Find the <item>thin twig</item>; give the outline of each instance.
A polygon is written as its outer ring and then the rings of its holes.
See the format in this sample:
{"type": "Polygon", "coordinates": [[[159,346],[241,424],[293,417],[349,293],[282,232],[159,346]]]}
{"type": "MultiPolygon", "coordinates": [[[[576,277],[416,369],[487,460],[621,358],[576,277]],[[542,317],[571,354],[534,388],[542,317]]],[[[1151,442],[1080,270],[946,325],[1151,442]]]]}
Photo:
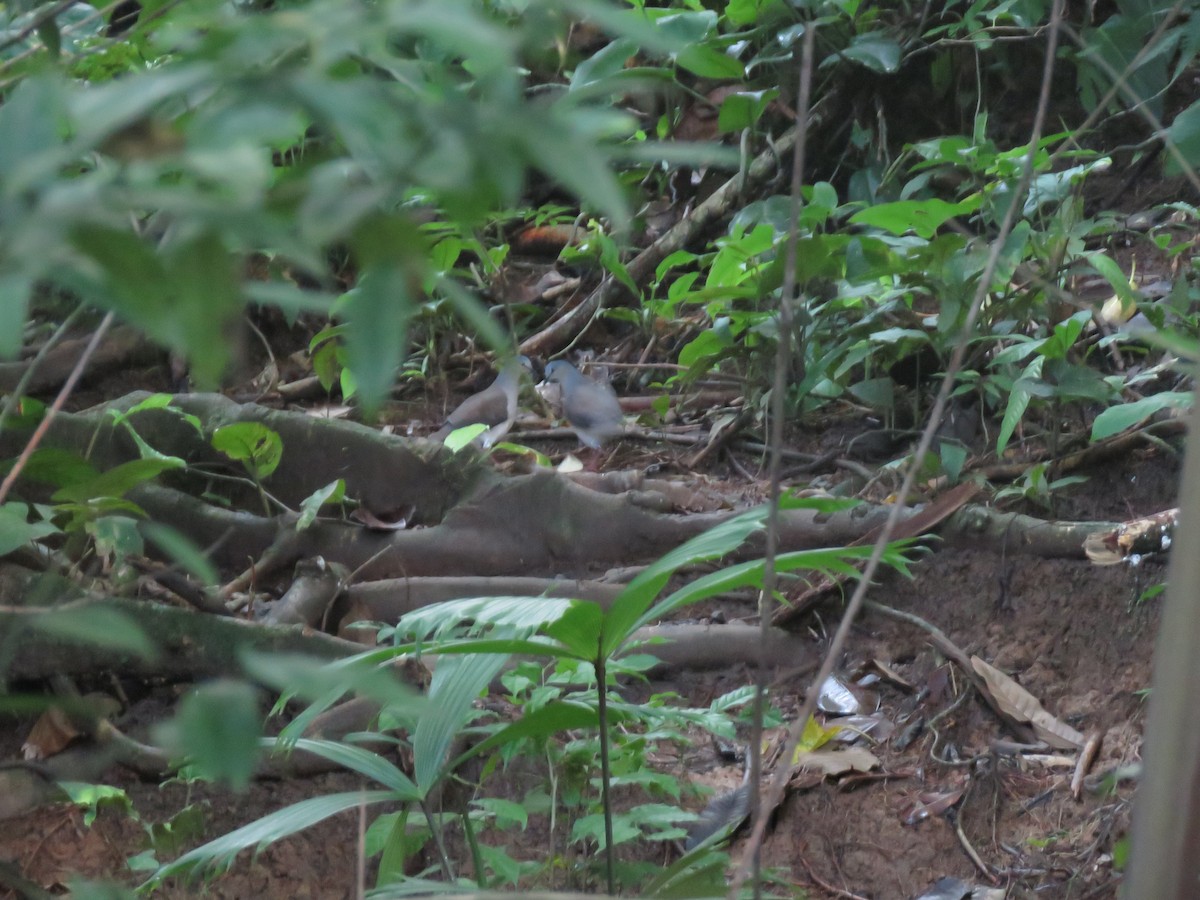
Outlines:
{"type": "MultiPolygon", "coordinates": [[[[793,154],[790,218],[785,255],[784,277],[780,292],[775,368],[771,392],[768,470],[769,493],[762,587],[758,603],[760,620],[759,647],[750,759],[751,821],[761,826],[769,816],[771,810],[763,807],[760,788],[763,774],[762,741],[769,678],[765,663],[770,642],[777,575],[775,561],[778,550],[785,398],[792,350],[793,308],[797,287],[796,275],[801,199],[813,65],[815,27],[811,24],[805,33],[799,69],[795,148],[793,154]]],[[[752,866],[754,900],[761,897],[761,843],[751,842],[746,850],[752,866]]],[[[740,886],[731,886],[730,896],[735,899],[740,892],[740,886]]]]}
{"type": "Polygon", "coordinates": [[[44,437],[54,419],[61,410],[86,368],[113,320],[114,314],[110,311],[104,317],[52,404],[39,423],[13,467],[0,484],[0,505],[4,502],[11,490],[13,485],[44,437]]]}
{"type": "Polygon", "coordinates": [[[38,368],[54,347],[58,345],[69,329],[84,311],[85,306],[81,304],[71,312],[42,345],[29,363],[14,389],[5,399],[0,415],[0,432],[1,434],[7,421],[24,395],[38,368]]]}

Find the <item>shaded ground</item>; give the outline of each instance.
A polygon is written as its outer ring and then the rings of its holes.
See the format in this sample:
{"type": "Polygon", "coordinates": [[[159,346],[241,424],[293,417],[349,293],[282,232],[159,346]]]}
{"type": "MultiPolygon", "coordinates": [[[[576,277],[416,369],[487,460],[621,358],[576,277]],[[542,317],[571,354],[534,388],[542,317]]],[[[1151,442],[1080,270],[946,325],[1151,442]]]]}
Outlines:
{"type": "MultiPolygon", "coordinates": [[[[876,686],[885,715],[897,725],[891,740],[874,749],[891,777],[821,785],[789,796],[766,844],[764,864],[786,884],[811,886],[811,896],[834,896],[817,883],[865,897],[906,899],[945,875],[986,883],[967,855],[968,844],[1013,897],[1115,897],[1112,850],[1128,826],[1130,787],[1110,791],[1103,774],[1137,759],[1153,641],[1159,600],[1138,603],[1141,592],[1165,576],[1161,562],[1099,569],[1084,562],[1002,555],[968,547],[943,547],[918,566],[915,581],[887,575],[871,596],[933,623],[970,654],[977,654],[1012,675],[1052,712],[1082,732],[1103,734],[1103,748],[1080,801],[1069,796],[1070,768],[991,753],[992,741],[1012,737],[975,695],[929,726],[929,720],[951,707],[965,685],[916,628],[868,613],[856,627],[840,671],[854,673],[866,660],[883,659],[918,690],[914,694],[885,683],[876,686]],[[904,824],[919,793],[965,790],[956,810],[913,824],[904,824]]],[[[0,823],[0,854],[42,885],[54,887],[73,872],[137,883],[124,862],[147,846],[145,828],[118,810],[103,810],[90,829],[76,810],[60,805],[0,823]]],[[[268,849],[252,860],[244,853],[229,874],[206,888],[213,897],[347,897],[355,895],[363,823],[350,812],[268,849]]],[[[113,769],[110,782],[126,788],[143,824],[164,823],[187,806],[203,811],[202,837],[213,837],[299,799],[361,786],[358,777],[336,776],[255,784],[242,795],[172,783],[161,789],[113,769]]],[[[1060,498],[1059,514],[1072,519],[1122,519],[1163,509],[1174,502],[1176,462],[1157,454],[1104,467],[1060,498]]],[[[733,659],[723,671],[681,674],[649,685],[652,691],[672,690],[698,706],[752,679],[747,665],[733,659]]],[[[728,787],[740,778],[741,763],[720,757],[715,743],[705,740],[661,764],[698,782],[728,787]]],[[[547,834],[535,817],[526,833],[503,838],[512,856],[544,860],[547,834]]],[[[811,674],[785,674],[776,685],[775,701],[785,713],[795,711],[811,674]]],[[[840,610],[829,602],[803,623],[821,647],[840,610]]],[[[753,612],[744,602],[715,602],[689,613],[732,620],[753,612]]],[[[0,752],[13,758],[27,726],[9,721],[0,752]]],[[[505,777],[484,788],[520,800],[519,779],[505,777]]],[[[646,856],[667,862],[678,852],[669,846],[645,849],[646,856]]],[[[196,889],[178,885],[163,896],[191,896],[196,889]]],[[[181,825],[185,846],[200,840],[181,825]]]]}

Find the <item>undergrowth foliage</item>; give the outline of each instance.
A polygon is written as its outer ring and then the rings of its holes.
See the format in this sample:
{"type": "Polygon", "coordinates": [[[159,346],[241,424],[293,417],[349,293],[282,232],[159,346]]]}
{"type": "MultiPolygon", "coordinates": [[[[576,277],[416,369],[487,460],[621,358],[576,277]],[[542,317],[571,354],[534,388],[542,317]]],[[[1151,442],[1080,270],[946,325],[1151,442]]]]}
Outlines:
{"type": "MultiPolygon", "coordinates": [[[[659,342],[685,384],[715,370],[739,377],[758,424],[763,420],[793,204],[778,185],[741,199],[719,231],[665,256],[645,282],[632,278],[628,262],[656,236],[650,222],[663,202],[688,215],[711,177],[740,179],[792,124],[798,46],[815,28],[816,78],[797,234],[798,333],[786,400],[797,415],[855,403],[902,430],[917,424],[984,272],[988,245],[1008,210],[1018,209],[953,391],[992,422],[988,454],[1036,449],[1054,457],[1070,441],[1103,441],[1191,398],[1177,358],[1196,355],[1198,320],[1192,241],[1200,210],[1178,199],[1132,214],[1085,202],[1085,190],[1131,164],[1154,165],[1164,137],[1166,174],[1187,174],[1200,152],[1200,103],[1179,99],[1200,50],[1200,16],[1164,2],[1117,1],[1104,17],[1074,11],[1054,113],[1063,126],[1034,149],[1032,186],[1017,195],[1026,152],[1021,132],[1051,1],[870,4],[849,0],[734,0],[728,3],[583,0],[147,1],[129,30],[112,29],[97,6],[23,1],[0,8],[0,353],[11,358],[43,323],[109,311],[188,360],[198,385],[216,385],[229,362],[228,327],[253,305],[329,320],[307,349],[323,386],[376,410],[400,373],[421,373],[438,341],[466,336],[503,348],[542,325],[535,309],[488,307],[521,226],[574,226],[563,264],[626,288],[623,303],[599,311],[608,327],[659,342]],[[1170,277],[1143,282],[1144,259],[1170,277]]],[[[761,511],[738,518],[648,567],[611,606],[521,597],[466,601],[411,615],[384,635],[393,645],[329,667],[305,659],[246,658],[251,678],[309,704],[276,738],[262,739],[254,692],[241,680],[201,688],[164,741],[190,760],[184,775],[245,783],[261,750],[314,752],[362,775],[373,788],[301,802],[161,865],[148,883],[223,870],[238,854],[365,803],[382,808],[367,836],[382,890],[397,886],[418,850],[433,847],[437,878],[485,887],[555,882],[563,870],[577,886],[633,887],[647,894],[720,892],[725,863],[712,839],[653,875],[615,851],[635,841],[670,840],[685,833],[679,781],[647,765],[652,748],[699,728],[729,737],[740,695],[688,710],[664,696],[638,706],[622,698],[623,679],[637,678],[654,647],[634,647],[638,629],[705,596],[761,582],[762,562],[726,566],[659,598],[681,565],[722,558],[761,525],[761,511]],[[378,703],[380,732],[412,760],[407,770],[360,741],[328,742],[300,736],[317,713],[352,691],[378,703]],[[480,795],[452,810],[431,801],[476,761],[485,776],[525,755],[546,761],[544,789],[520,803],[480,795]],[[524,827],[534,813],[554,820],[555,854],[540,866],[510,857],[484,840],[489,832],[524,827]],[[387,666],[402,656],[437,657],[426,697],[399,684],[387,666]],[[499,682],[517,717],[484,717],[477,698],[499,682]],[[469,849],[463,867],[445,849],[451,836],[469,849]]],[[[57,489],[51,505],[0,508],[0,545],[6,552],[52,536],[117,561],[144,549],[127,492],[187,464],[141,443],[140,458],[108,472],[45,454],[33,462],[57,489]]],[[[215,443],[243,466],[266,509],[272,502],[261,485],[285,451],[269,430],[231,427],[215,443]]],[[[1039,462],[1000,497],[1045,502],[1067,482],[1039,462]]],[[[968,466],[965,442],[947,433],[926,474],[957,481],[968,466]]],[[[776,568],[847,572],[850,550],[783,554],[776,568]]],[[[135,622],[93,619],[72,627],[142,653],[135,622]]],[[[185,569],[210,584],[217,576],[198,550],[158,534],[185,569]]],[[[343,495],[336,481],[310,500],[300,528],[343,495]]],[[[45,411],[31,403],[7,412],[7,428],[31,426],[45,411]]],[[[886,561],[903,571],[906,558],[893,547],[886,561]]]]}
{"type": "MultiPolygon", "coordinates": [[[[493,597],[446,602],[413,612],[379,634],[394,645],[320,668],[304,660],[261,657],[246,660],[249,672],[264,682],[315,701],[264,745],[279,751],[303,750],[328,758],[364,776],[380,788],[302,801],[192,850],[158,869],[148,886],[178,875],[195,876],[227,870],[241,850],[264,846],[359,804],[401,804],[401,810],[382,814],[371,828],[369,847],[381,856],[376,886],[419,886],[405,874],[408,860],[430,842],[439,861],[428,874],[477,889],[557,880],[560,873],[577,887],[637,888],[645,896],[674,896],[681,888],[710,895],[723,893],[726,856],[713,845],[739,821],[728,822],[663,873],[658,866],[619,861],[617,847],[631,842],[681,839],[696,816],[680,807],[682,786],[676,775],[654,769],[648,755],[661,744],[685,742],[690,727],[732,740],[737,734],[730,712],[750,699],[750,692],[715,699],[708,709],[682,709],[660,696],[638,705],[622,700],[621,684],[653,663],[654,645],[639,638],[639,630],[690,604],[740,588],[762,586],[763,560],[724,566],[660,597],[669,580],[681,567],[717,560],[732,552],[763,527],[766,509],[756,509],[722,523],[650,565],[604,610],[596,602],[535,597],[493,597]],[[357,743],[379,737],[374,733],[336,742],[299,737],[314,717],[344,696],[350,690],[381,701],[380,723],[401,727],[400,748],[413,759],[411,777],[382,755],[357,743]],[[488,773],[510,765],[518,756],[544,760],[544,786],[525,796],[522,803],[482,794],[460,809],[439,808],[433,798],[475,758],[484,762],[475,791],[489,789],[488,773]],[[555,853],[540,861],[515,859],[478,839],[480,831],[526,826],[531,813],[549,816],[555,853]],[[434,661],[431,682],[423,699],[390,680],[389,663],[412,655],[434,661]],[[476,702],[500,676],[517,714],[495,721],[482,714],[476,702]],[[470,847],[470,874],[445,850],[451,828],[470,847]],[[519,655],[546,662],[524,663],[502,675],[509,658],[519,655]],[[616,802],[617,793],[635,801],[630,809],[616,802]],[[596,850],[602,851],[603,867],[594,866],[596,850]]],[[[789,552],[777,557],[776,570],[854,577],[869,547],[789,552]]],[[[899,543],[888,550],[884,563],[908,575],[908,562],[899,543]]],[[[828,513],[846,503],[808,500],[790,503],[828,513]]]]}

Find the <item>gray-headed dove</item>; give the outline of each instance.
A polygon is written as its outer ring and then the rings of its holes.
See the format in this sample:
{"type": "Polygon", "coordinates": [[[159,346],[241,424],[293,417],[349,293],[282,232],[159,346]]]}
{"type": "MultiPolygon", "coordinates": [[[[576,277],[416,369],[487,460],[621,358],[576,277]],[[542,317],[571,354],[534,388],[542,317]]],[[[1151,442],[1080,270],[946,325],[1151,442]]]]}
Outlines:
{"type": "Polygon", "coordinates": [[[590,448],[599,448],[606,439],[624,433],[624,419],[616,394],[608,384],[602,384],[584,376],[570,363],[564,360],[554,360],[545,367],[545,381],[560,385],[563,414],[582,442],[590,448]]]}

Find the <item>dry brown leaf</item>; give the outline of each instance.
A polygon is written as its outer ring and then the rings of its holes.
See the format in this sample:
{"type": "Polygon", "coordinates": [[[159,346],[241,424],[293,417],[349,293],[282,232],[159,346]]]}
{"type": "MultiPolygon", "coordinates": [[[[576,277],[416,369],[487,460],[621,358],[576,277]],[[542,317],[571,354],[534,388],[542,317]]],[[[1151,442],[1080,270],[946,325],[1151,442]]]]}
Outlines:
{"type": "Polygon", "coordinates": [[[880,760],[870,751],[860,747],[852,747],[844,749],[811,751],[799,755],[794,771],[802,771],[819,772],[826,776],[836,776],[851,772],[866,772],[879,766],[880,760]]]}
{"type": "Polygon", "coordinates": [[[971,662],[975,671],[983,680],[994,701],[1003,712],[1019,722],[1028,723],[1039,739],[1058,749],[1078,749],[1083,746],[1085,738],[1081,733],[1062,722],[1046,711],[1035,697],[1010,677],[978,657],[972,657],[971,662]]]}
{"type": "Polygon", "coordinates": [[[28,760],[42,760],[58,754],[73,740],[80,736],[80,732],[74,727],[65,713],[60,707],[51,707],[42,713],[31,729],[28,737],[21,747],[23,759],[28,760]]]}

